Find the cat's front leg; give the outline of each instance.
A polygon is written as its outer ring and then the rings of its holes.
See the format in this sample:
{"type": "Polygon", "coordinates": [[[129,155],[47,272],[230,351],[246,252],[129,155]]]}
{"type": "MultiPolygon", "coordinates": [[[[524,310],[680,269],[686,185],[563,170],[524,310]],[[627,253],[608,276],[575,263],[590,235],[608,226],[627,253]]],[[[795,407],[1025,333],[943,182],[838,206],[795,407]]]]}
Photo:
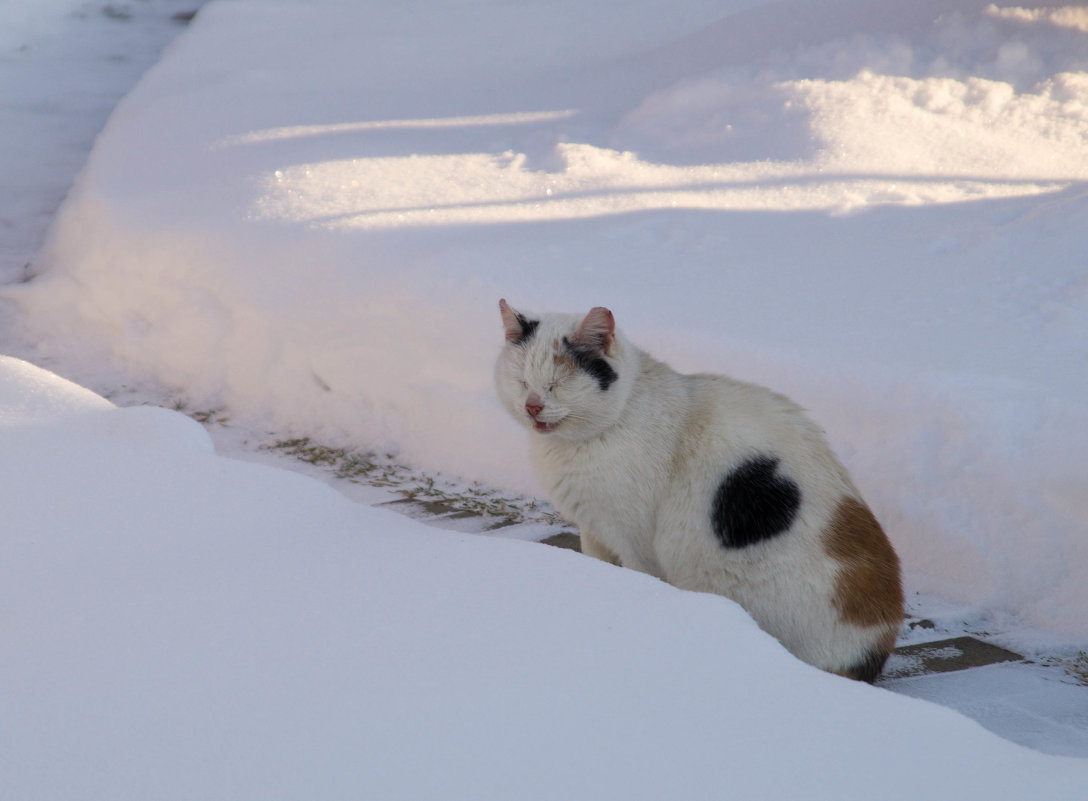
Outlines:
{"type": "Polygon", "coordinates": [[[586,555],[591,556],[606,562],[619,566],[620,562],[619,557],[607,547],[586,528],[580,528],[581,552],[586,555]]]}

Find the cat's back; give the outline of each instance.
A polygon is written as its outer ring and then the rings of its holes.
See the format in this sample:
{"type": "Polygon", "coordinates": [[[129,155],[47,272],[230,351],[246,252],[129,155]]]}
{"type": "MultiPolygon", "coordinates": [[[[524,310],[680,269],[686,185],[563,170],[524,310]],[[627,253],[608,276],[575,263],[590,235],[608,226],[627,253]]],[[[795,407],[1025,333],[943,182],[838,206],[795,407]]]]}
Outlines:
{"type": "Polygon", "coordinates": [[[759,385],[745,382],[721,375],[702,373],[682,376],[687,385],[690,402],[683,434],[678,444],[678,459],[694,459],[698,468],[709,479],[720,470],[738,462],[760,457],[774,459],[810,481],[825,485],[827,490],[836,494],[853,491],[852,483],[828,444],[823,433],[799,405],[787,397],[759,385]]]}

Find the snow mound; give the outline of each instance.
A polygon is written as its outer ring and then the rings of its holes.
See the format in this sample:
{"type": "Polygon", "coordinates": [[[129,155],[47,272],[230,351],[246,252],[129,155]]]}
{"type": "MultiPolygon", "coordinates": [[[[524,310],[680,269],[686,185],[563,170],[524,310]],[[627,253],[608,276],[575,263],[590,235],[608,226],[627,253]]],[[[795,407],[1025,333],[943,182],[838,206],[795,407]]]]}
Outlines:
{"type": "Polygon", "coordinates": [[[526,309],[574,311],[607,304],[631,339],[680,369],[723,372],[775,387],[807,407],[825,428],[904,558],[909,588],[1021,616],[1027,623],[1088,640],[1084,475],[1088,473],[1088,371],[1088,277],[1088,61],[1081,8],[1001,7],[974,1],[825,0],[821,2],[508,2],[444,7],[323,2],[211,2],[185,36],[118,107],[56,224],[31,283],[9,288],[41,357],[79,373],[107,360],[130,376],[165,386],[197,409],[227,408],[238,423],[399,455],[407,463],[534,493],[523,434],[499,409],[489,373],[502,336],[495,305],[500,296],[526,309]]]}
{"type": "Polygon", "coordinates": [[[201,428],[173,411],[118,408],[36,368],[5,358],[0,361],[0,421],[22,411],[22,398],[36,394],[52,411],[36,423],[6,429],[0,474],[5,490],[5,535],[0,541],[0,590],[5,648],[0,664],[0,764],[10,797],[44,799],[339,798],[720,798],[723,790],[771,800],[872,798],[956,800],[970,794],[1068,800],[1070,789],[1088,784],[1088,762],[1041,755],[1002,740],[952,711],[822,673],[793,659],[737,606],[720,597],[682,592],[645,576],[544,546],[436,531],[389,512],[356,505],[308,478],[214,455],[201,428]]]}

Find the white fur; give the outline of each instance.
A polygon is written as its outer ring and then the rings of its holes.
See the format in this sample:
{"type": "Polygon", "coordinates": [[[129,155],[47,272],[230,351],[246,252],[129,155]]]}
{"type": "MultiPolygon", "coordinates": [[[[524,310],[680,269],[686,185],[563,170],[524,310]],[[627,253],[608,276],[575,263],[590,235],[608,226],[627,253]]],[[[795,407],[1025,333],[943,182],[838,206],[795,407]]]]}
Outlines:
{"type": "Polygon", "coordinates": [[[576,315],[523,315],[540,323],[526,343],[508,341],[497,360],[495,376],[499,394],[508,411],[531,430],[533,464],[558,510],[580,528],[584,553],[654,575],[681,588],[720,594],[738,601],[764,629],[778,638],[795,656],[824,669],[841,672],[856,664],[876,643],[888,640],[889,625],[862,627],[843,621],[832,603],[841,566],[822,547],[822,534],[843,497],[859,498],[858,492],[819,430],[792,401],[767,389],[715,375],[681,375],[637,349],[617,333],[604,355],[619,377],[605,392],[591,375],[553,357],[583,319],[576,315]],[[756,455],[771,453],[780,459],[778,471],[798,483],[803,500],[789,532],[745,548],[725,549],[713,532],[710,511],[716,489],[732,467],[756,455]],[[557,425],[552,431],[539,433],[524,405],[532,392],[544,407],[536,419],[557,425]]]}

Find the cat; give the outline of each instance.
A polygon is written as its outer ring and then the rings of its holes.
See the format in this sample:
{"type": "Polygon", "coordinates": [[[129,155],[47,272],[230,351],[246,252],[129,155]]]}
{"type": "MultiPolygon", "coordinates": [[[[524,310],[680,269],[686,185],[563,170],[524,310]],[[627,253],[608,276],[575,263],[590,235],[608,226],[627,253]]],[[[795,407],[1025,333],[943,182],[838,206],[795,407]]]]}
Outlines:
{"type": "Polygon", "coordinates": [[[762,387],[714,374],[681,375],[621,337],[610,310],[597,306],[584,315],[522,313],[499,301],[506,339],[494,368],[498,395],[509,413],[530,430],[532,462],[556,509],[579,527],[583,553],[650,574],[683,589],[715,593],[733,599],[798,658],[824,670],[871,683],[878,677],[897,638],[904,614],[898,555],[819,430],[793,401],[762,387]]]}

